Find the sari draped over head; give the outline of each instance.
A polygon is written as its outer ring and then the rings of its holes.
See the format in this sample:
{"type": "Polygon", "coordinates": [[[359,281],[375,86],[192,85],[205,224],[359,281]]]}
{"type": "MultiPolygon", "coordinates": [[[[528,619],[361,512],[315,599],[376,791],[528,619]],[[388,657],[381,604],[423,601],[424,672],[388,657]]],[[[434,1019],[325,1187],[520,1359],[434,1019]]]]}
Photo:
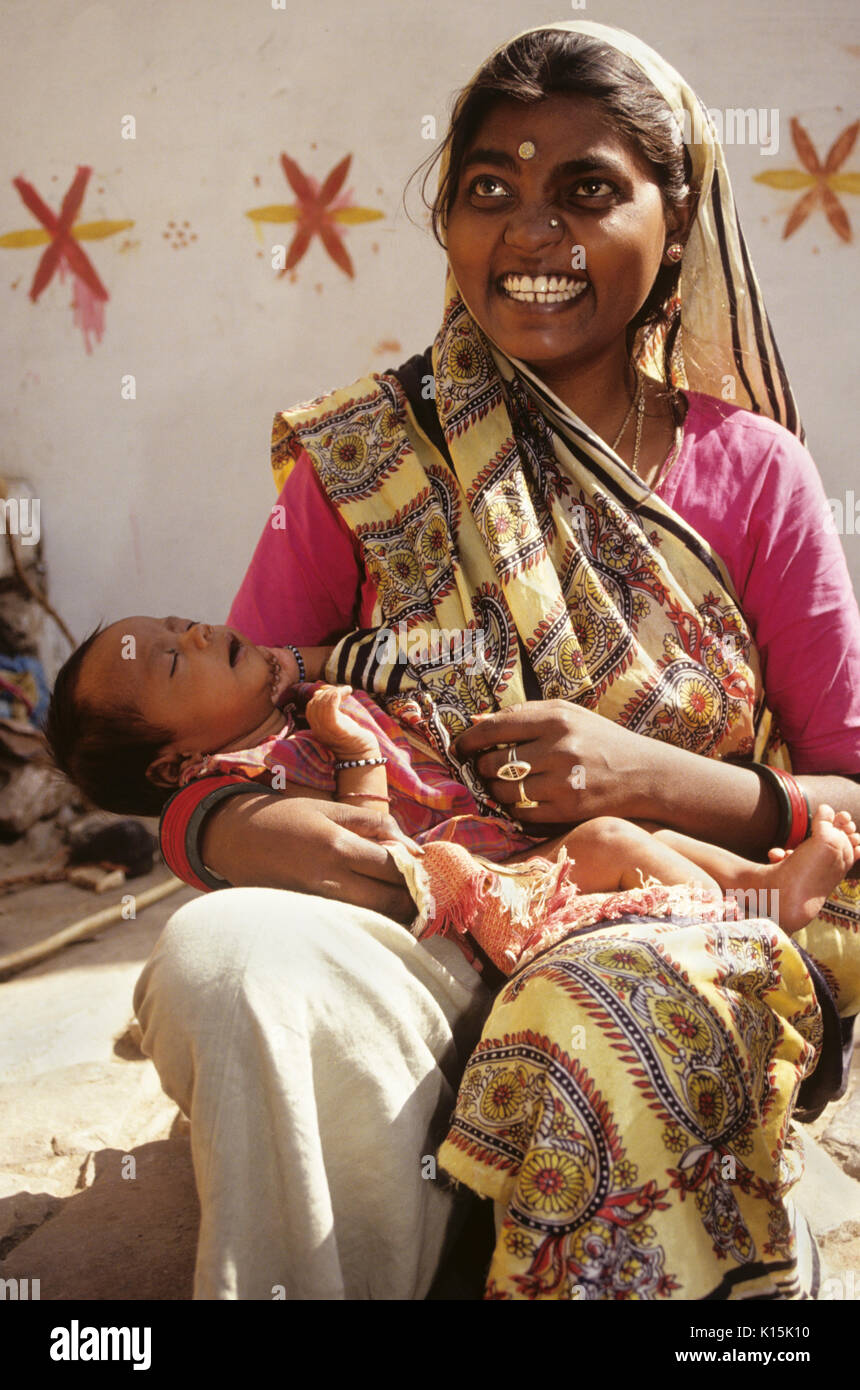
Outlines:
{"type": "MultiPolygon", "coordinates": [[[[340,640],[327,667],[328,678],[372,691],[392,714],[423,706],[425,729],[489,813],[500,810],[449,744],[477,715],[534,697],[570,699],[634,731],[708,757],[769,761],[790,770],[788,751],[768,709],[759,656],[726,567],[713,549],[520,361],[509,357],[481,331],[448,268],[442,321],[419,395],[436,406],[432,425],[396,371],[376,374],[275,417],[272,464],[280,487],[303,450],[327,495],[356,538],[377,594],[373,625],[340,640]]],[[[491,1297],[625,1297],[804,1296],[809,1286],[798,1272],[798,1236],[787,1191],[800,1170],[787,1122],[801,1080],[814,1066],[821,1040],[821,1014],[802,954],[772,923],[675,924],[617,924],[557,947],[515,977],[499,999],[467,1071],[441,1162],[453,1176],[503,1204],[505,1213],[488,1286],[491,1297]]],[[[694,93],[668,63],[630,34],[586,21],[544,26],[591,36],[631,57],[663,96],[680,132],[694,117],[705,138],[688,145],[698,209],[684,251],[680,284],[680,350],[673,355],[674,385],[733,400],[801,434],[798,416],[739,225],[722,150],[694,93]]],[[[843,1003],[860,994],[857,893],[846,882],[803,938],[843,1003]]],[[[658,376],[653,342],[640,351],[639,370],[658,376]]]]}

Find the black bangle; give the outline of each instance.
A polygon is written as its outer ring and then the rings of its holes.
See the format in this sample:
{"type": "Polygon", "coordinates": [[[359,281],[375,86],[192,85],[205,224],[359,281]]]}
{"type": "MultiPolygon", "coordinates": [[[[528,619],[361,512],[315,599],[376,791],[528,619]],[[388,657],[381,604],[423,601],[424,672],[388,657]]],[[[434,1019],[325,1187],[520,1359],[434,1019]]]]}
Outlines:
{"type": "Polygon", "coordinates": [[[191,815],[185,830],[184,841],[184,849],[191,869],[209,890],[217,890],[231,886],[228,881],[217,875],[204,864],[199,849],[199,842],[205,820],[212,811],[225,800],[231,797],[266,790],[258,784],[250,780],[241,780],[217,787],[200,801],[191,815]]]}
{"type": "Polygon", "coordinates": [[[776,796],[779,810],[779,818],[775,843],[781,847],[785,846],[791,833],[793,822],[793,808],[788,788],[775,771],[765,764],[761,763],[739,764],[747,766],[772,788],[776,796]]]}
{"type": "Polygon", "coordinates": [[[306,671],[304,662],[301,653],[297,647],[288,643],[284,643],[284,649],[292,653],[296,661],[299,674],[299,680],[304,683],[306,680],[306,671]]]}
{"type": "Polygon", "coordinates": [[[355,768],[371,766],[378,766],[387,765],[388,758],[381,756],[374,758],[365,758],[350,760],[336,761],[334,765],[335,772],[355,768]]]}

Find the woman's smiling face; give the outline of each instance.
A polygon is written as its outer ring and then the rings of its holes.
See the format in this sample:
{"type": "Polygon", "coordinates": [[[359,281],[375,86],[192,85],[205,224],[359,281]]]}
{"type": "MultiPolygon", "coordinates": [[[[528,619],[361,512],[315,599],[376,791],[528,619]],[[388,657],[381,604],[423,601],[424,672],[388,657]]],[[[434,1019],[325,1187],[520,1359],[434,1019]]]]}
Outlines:
{"type": "Polygon", "coordinates": [[[650,293],[669,238],[683,218],[667,218],[661,193],[648,161],[608,123],[604,109],[590,97],[560,93],[530,106],[506,99],[495,105],[466,149],[447,226],[448,257],[462,295],[481,328],[503,351],[554,377],[616,352],[626,354],[626,329],[650,293]],[[527,300],[526,295],[544,292],[522,277],[556,279],[555,301],[527,300]],[[535,149],[530,159],[518,153],[526,141],[535,149]]]}

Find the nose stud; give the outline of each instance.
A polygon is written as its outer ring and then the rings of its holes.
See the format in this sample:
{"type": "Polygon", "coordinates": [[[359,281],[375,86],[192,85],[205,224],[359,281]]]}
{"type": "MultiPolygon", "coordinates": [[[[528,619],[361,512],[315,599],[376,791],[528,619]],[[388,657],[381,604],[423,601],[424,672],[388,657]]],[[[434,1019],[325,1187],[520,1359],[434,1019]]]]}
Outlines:
{"type": "Polygon", "coordinates": [[[552,229],[556,229],[561,225],[558,219],[552,216],[549,220],[549,225],[552,229]]]}

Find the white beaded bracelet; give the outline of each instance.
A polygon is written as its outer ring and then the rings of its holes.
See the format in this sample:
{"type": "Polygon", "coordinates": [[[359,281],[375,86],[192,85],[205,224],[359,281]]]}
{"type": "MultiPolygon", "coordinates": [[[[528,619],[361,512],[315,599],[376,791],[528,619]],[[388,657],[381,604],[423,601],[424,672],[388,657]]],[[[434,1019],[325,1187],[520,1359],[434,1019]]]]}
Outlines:
{"type": "Polygon", "coordinates": [[[302,683],[306,683],[306,672],[303,658],[298,648],[290,643],[285,643],[283,649],[290,652],[294,656],[299,674],[299,678],[302,683]]]}
{"type": "Polygon", "coordinates": [[[365,758],[350,760],[338,761],[333,765],[336,772],[349,769],[370,766],[379,766],[387,764],[387,757],[377,757],[375,758],[365,758]]]}

